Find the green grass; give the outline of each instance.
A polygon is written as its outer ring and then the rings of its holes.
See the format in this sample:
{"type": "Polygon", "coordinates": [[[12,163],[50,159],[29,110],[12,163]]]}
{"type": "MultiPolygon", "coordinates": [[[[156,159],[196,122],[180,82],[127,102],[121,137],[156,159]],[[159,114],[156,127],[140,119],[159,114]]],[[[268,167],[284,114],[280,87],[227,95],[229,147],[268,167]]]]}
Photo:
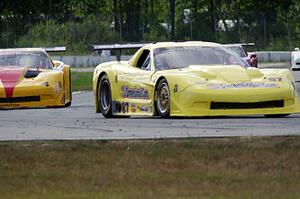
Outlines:
{"type": "Polygon", "coordinates": [[[132,199],[149,198],[162,199],[204,198],[300,198],[300,137],[275,137],[269,138],[192,139],[172,140],[126,141],[47,141],[25,142],[0,142],[0,198],[8,199],[15,198],[50,198],[117,198],[132,199]]]}
{"type": "Polygon", "coordinates": [[[92,90],[92,84],[93,72],[72,72],[72,91],[81,91],[92,90]]]}

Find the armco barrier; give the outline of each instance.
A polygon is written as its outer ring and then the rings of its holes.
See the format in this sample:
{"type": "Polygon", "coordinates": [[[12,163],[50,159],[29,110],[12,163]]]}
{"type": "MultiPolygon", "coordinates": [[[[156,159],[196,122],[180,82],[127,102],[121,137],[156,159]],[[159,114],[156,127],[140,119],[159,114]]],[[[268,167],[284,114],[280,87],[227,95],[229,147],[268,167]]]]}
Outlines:
{"type": "MultiPolygon", "coordinates": [[[[116,56],[97,56],[92,55],[88,56],[53,56],[52,59],[61,61],[73,67],[94,67],[101,63],[107,62],[110,61],[116,61],[116,56]]],[[[125,61],[129,60],[131,56],[123,56],[122,55],[121,60],[125,61]]]]}
{"type": "MultiPolygon", "coordinates": [[[[94,67],[101,63],[109,61],[115,61],[117,57],[113,56],[108,56],[91,55],[87,56],[53,56],[53,59],[62,61],[66,64],[70,65],[74,67],[94,67]]],[[[256,53],[258,57],[259,62],[290,62],[291,60],[291,52],[287,51],[258,51],[256,53]]],[[[131,56],[126,55],[121,57],[121,60],[125,61],[130,59],[131,56]]]]}
{"type": "Polygon", "coordinates": [[[291,52],[287,51],[260,51],[256,52],[258,59],[259,62],[290,62],[291,60],[291,52]]]}

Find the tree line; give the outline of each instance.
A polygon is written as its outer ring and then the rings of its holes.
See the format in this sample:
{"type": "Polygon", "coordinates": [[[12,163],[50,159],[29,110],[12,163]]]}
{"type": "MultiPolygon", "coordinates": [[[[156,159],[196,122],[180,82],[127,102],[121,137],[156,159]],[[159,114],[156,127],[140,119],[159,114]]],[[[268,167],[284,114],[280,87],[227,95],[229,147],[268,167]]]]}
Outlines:
{"type": "Polygon", "coordinates": [[[55,0],[0,0],[0,48],[13,47],[51,45],[66,45],[75,52],[86,51],[86,43],[103,43],[180,40],[197,40],[212,41],[223,43],[255,42],[257,49],[288,50],[299,45],[300,37],[300,18],[298,14],[300,10],[300,1],[295,0],[180,0],[55,0]]]}

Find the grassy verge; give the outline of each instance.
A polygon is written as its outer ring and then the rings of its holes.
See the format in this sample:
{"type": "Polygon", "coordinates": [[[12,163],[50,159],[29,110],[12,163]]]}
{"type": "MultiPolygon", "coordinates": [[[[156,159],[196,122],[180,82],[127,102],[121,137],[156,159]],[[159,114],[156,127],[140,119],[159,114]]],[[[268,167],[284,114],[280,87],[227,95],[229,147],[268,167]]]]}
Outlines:
{"type": "Polygon", "coordinates": [[[75,91],[79,91],[92,90],[92,83],[93,73],[91,72],[72,72],[72,90],[75,91]]]}
{"type": "Polygon", "coordinates": [[[269,138],[197,139],[175,140],[141,141],[68,141],[60,142],[56,141],[34,142],[0,142],[0,198],[112,198],[132,199],[137,198],[228,198],[300,198],[300,137],[274,137],[269,138]]]}

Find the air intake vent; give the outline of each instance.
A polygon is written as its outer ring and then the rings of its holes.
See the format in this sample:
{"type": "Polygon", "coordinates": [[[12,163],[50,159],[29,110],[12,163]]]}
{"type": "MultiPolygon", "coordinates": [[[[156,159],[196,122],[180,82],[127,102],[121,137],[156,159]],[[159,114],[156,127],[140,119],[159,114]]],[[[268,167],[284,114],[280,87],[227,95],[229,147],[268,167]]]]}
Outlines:
{"type": "Polygon", "coordinates": [[[40,96],[30,96],[26,97],[22,97],[6,98],[0,98],[0,103],[13,103],[28,102],[35,102],[40,101],[40,96]]]}
{"type": "Polygon", "coordinates": [[[212,102],[211,105],[211,109],[247,109],[264,108],[277,108],[284,107],[284,101],[282,100],[273,100],[273,101],[255,102],[247,103],[243,103],[225,102],[212,102]]]}
{"type": "Polygon", "coordinates": [[[35,70],[27,70],[25,75],[23,76],[26,78],[33,78],[38,76],[41,71],[35,70]]]}

